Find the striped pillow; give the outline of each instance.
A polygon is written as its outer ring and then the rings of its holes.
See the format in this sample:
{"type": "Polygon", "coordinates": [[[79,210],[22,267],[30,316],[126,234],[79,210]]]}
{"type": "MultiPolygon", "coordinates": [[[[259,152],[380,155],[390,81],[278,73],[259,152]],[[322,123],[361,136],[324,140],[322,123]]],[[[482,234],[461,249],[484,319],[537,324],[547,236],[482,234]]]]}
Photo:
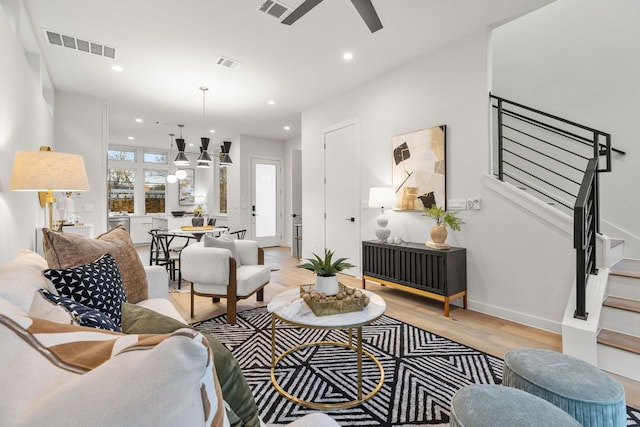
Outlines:
{"type": "Polygon", "coordinates": [[[61,324],[5,311],[0,313],[0,382],[6,392],[0,402],[0,413],[3,421],[10,425],[36,425],[59,426],[80,425],[89,420],[92,426],[137,425],[172,426],[180,425],[199,426],[228,426],[219,384],[214,369],[212,352],[202,335],[190,329],[181,329],[169,334],[145,335],[126,335],[97,329],[61,324]]]}

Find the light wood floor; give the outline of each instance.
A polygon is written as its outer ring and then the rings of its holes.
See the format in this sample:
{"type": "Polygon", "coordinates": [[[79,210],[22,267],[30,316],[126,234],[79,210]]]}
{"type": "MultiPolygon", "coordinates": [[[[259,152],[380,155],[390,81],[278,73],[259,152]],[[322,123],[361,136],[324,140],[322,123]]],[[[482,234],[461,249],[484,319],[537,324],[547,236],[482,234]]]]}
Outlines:
{"type": "MultiPolygon", "coordinates": [[[[442,303],[387,287],[381,286],[373,282],[367,282],[367,288],[383,297],[387,304],[387,315],[498,357],[503,358],[507,351],[520,348],[541,348],[560,351],[562,347],[560,335],[516,323],[451,305],[450,318],[444,317],[442,303]]],[[[265,304],[280,292],[302,284],[313,283],[314,277],[311,272],[296,267],[300,261],[289,255],[290,249],[285,247],[265,249],[265,263],[278,271],[272,271],[271,282],[265,288],[265,304]]],[[[191,319],[189,311],[190,293],[171,293],[170,298],[183,317],[191,322],[212,318],[226,312],[224,299],[219,303],[212,303],[210,298],[195,296],[195,318],[191,319]]],[[[626,392],[627,404],[640,409],[640,383],[616,376],[622,382],[626,392]]],[[[255,301],[255,296],[238,302],[238,311],[256,307],[264,304],[255,301]]],[[[361,287],[361,280],[349,276],[341,275],[340,279],[346,286],[361,287]]]]}

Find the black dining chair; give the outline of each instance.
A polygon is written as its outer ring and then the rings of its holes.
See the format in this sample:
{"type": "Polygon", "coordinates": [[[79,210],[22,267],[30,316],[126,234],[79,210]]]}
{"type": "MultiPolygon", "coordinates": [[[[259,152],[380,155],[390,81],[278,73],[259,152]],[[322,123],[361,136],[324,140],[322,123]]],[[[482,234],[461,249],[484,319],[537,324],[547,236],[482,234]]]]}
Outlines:
{"type": "Polygon", "coordinates": [[[238,239],[244,239],[247,231],[246,229],[241,229],[243,230],[238,230],[231,232],[229,232],[229,235],[234,236],[235,234],[235,238],[238,239]]]}
{"type": "Polygon", "coordinates": [[[168,271],[170,279],[175,281],[177,271],[178,281],[178,289],[180,289],[182,277],[180,267],[181,252],[190,243],[196,240],[194,236],[170,233],[166,230],[158,229],[149,230],[149,233],[152,237],[150,248],[150,265],[157,265],[164,266],[168,271]]]}

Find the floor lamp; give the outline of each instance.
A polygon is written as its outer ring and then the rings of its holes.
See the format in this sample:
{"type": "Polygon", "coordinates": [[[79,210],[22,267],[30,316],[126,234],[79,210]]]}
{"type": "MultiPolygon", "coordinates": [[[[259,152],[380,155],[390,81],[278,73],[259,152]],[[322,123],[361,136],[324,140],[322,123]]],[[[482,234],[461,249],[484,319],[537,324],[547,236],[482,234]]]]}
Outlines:
{"type": "Polygon", "coordinates": [[[49,228],[53,228],[53,208],[52,204],[56,201],[53,194],[54,191],[86,191],[90,189],[82,156],[77,154],[52,152],[53,151],[17,151],[15,155],[9,189],[13,191],[47,191],[46,203],[49,217],[49,228]]]}
{"type": "Polygon", "coordinates": [[[391,208],[396,205],[396,195],[394,187],[371,187],[369,193],[369,201],[368,206],[371,208],[381,208],[381,212],[377,219],[378,228],[376,228],[375,233],[379,241],[386,241],[392,231],[386,227],[388,223],[388,219],[384,212],[384,207],[391,208]]]}

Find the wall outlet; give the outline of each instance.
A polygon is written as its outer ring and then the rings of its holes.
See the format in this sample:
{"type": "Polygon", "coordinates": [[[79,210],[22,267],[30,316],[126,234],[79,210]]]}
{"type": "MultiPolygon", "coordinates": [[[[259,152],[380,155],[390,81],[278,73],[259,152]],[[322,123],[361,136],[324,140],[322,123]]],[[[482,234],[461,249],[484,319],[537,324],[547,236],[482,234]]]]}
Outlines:
{"type": "Polygon", "coordinates": [[[466,204],[466,200],[464,199],[449,199],[447,202],[447,209],[450,210],[463,210],[467,209],[466,204]]]}

